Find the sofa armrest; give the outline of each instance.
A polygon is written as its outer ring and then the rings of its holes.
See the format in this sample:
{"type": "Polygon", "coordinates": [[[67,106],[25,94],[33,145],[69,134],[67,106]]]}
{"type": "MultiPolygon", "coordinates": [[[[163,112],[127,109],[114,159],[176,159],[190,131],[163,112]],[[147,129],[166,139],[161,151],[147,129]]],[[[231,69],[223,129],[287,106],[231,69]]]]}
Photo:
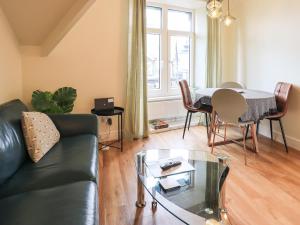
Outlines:
{"type": "Polygon", "coordinates": [[[52,115],[48,115],[52,120],[62,136],[66,137],[67,136],[71,136],[83,134],[92,134],[98,137],[98,120],[96,115],[86,114],[56,114],[52,115]]]}

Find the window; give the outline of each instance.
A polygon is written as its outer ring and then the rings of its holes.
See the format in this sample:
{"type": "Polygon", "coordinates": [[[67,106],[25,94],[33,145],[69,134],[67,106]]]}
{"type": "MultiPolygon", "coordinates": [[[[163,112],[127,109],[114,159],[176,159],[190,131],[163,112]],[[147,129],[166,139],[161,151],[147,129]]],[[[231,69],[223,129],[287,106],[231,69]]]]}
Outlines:
{"type": "Polygon", "coordinates": [[[153,7],[147,7],[147,18],[151,18],[148,20],[147,21],[147,28],[160,29],[161,29],[162,21],[162,12],[161,8],[153,7]]]}
{"type": "Polygon", "coordinates": [[[192,14],[189,12],[185,12],[173,10],[168,10],[168,30],[182,31],[189,32],[192,30],[192,14]]]}
{"type": "Polygon", "coordinates": [[[160,51],[160,35],[158,34],[147,34],[147,66],[148,72],[147,70],[148,80],[148,85],[149,89],[160,89],[161,85],[160,84],[161,76],[160,60],[161,62],[160,51]]]}
{"type": "Polygon", "coordinates": [[[179,80],[186,79],[191,84],[193,80],[193,44],[194,40],[193,25],[193,15],[192,11],[173,8],[174,7],[162,6],[158,5],[152,6],[147,6],[147,63],[148,69],[147,73],[148,77],[148,93],[149,97],[162,97],[175,96],[180,94],[178,82],[179,80]]]}

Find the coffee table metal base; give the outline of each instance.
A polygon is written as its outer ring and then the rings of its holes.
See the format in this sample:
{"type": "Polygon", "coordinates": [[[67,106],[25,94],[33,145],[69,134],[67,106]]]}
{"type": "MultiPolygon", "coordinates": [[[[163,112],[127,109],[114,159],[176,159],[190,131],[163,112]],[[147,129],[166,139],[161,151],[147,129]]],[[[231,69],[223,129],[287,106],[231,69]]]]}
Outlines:
{"type": "Polygon", "coordinates": [[[144,176],[145,172],[145,153],[141,152],[142,153],[138,153],[136,157],[137,169],[137,197],[136,206],[139,208],[144,208],[146,205],[145,197],[145,193],[144,186],[139,175],[144,176]]]}
{"type": "Polygon", "coordinates": [[[145,192],[144,187],[138,176],[137,178],[137,196],[136,207],[140,208],[144,208],[146,205],[145,197],[145,193],[143,192],[145,192]]]}

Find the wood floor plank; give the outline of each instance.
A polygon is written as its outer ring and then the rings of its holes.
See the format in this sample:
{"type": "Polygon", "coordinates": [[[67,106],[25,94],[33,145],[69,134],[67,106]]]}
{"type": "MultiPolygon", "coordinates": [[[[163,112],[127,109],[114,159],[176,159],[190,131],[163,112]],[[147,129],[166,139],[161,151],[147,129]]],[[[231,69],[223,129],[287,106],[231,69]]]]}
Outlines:
{"type": "MultiPolygon", "coordinates": [[[[280,144],[263,137],[258,138],[260,150],[258,155],[251,152],[247,153],[248,161],[248,166],[244,165],[244,154],[240,146],[233,144],[215,147],[215,152],[225,154],[230,157],[230,173],[227,181],[227,195],[226,202],[229,214],[229,218],[233,225],[298,225],[300,216],[300,152],[292,149],[286,154],[284,150],[284,146],[280,144]]],[[[197,149],[205,151],[211,151],[207,145],[206,132],[205,127],[192,127],[186,134],[185,140],[182,139],[182,130],[175,130],[163,133],[153,134],[148,139],[129,142],[125,142],[123,154],[114,148],[106,152],[101,152],[103,158],[102,185],[103,210],[102,215],[102,225],[181,225],[182,223],[176,219],[159,205],[157,209],[154,213],[151,208],[151,199],[148,194],[146,195],[147,205],[143,210],[135,208],[136,194],[136,178],[134,159],[135,154],[143,149],[164,148],[176,148],[197,149]]],[[[251,145],[251,139],[247,143],[251,145]]]]}

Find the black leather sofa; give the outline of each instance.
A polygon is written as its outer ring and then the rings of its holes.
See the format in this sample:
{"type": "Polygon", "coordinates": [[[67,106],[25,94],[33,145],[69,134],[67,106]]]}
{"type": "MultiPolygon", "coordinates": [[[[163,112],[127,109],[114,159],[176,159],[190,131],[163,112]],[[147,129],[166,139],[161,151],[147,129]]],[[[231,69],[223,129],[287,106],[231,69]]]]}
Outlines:
{"type": "Polygon", "coordinates": [[[27,154],[26,148],[21,127],[21,115],[22,111],[27,111],[26,106],[19,100],[16,100],[0,105],[0,225],[99,225],[98,188],[98,133],[97,118],[92,115],[53,115],[51,117],[60,132],[61,136],[60,142],[55,145],[38,163],[33,163],[27,154]]]}

